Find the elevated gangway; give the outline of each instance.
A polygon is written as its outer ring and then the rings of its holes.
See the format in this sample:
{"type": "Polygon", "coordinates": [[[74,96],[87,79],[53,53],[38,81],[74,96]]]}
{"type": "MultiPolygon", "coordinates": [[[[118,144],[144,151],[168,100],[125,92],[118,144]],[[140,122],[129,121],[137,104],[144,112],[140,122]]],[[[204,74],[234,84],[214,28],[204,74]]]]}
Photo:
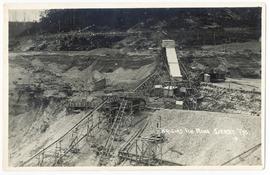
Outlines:
{"type": "Polygon", "coordinates": [[[162,40],[162,47],[164,48],[165,52],[165,57],[167,65],[169,70],[168,69],[171,79],[173,79],[175,81],[182,81],[182,74],[180,69],[179,62],[177,58],[177,56],[175,48],[175,41],[173,40],[162,40]]]}

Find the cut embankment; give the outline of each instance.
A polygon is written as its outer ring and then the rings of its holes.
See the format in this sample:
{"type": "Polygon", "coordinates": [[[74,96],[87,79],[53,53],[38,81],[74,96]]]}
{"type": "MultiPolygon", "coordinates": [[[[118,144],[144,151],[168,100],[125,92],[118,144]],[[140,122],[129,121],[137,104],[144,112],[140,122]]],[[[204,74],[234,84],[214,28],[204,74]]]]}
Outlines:
{"type": "MultiPolygon", "coordinates": [[[[161,131],[165,134],[166,140],[162,147],[163,153],[162,158],[166,160],[189,166],[211,165],[220,165],[251,148],[261,143],[261,118],[245,115],[200,111],[169,110],[164,109],[155,112],[150,117],[150,121],[148,126],[141,136],[143,137],[158,132],[157,124],[161,115],[161,131]]],[[[237,162],[238,165],[261,165],[261,157],[260,151],[254,151],[254,153],[247,156],[247,157],[240,159],[241,161],[237,162]]]]}

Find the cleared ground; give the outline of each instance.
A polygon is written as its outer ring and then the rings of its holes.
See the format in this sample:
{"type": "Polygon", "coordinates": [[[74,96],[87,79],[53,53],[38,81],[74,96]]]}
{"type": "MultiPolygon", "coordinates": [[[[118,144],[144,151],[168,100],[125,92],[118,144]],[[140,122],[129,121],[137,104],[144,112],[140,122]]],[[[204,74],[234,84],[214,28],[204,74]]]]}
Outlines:
{"type": "Polygon", "coordinates": [[[228,78],[224,81],[226,82],[216,83],[212,83],[215,85],[219,87],[229,88],[234,89],[241,89],[249,91],[252,91],[261,92],[261,80],[259,79],[252,79],[244,78],[238,79],[228,78]]]}
{"type": "MultiPolygon", "coordinates": [[[[245,115],[200,111],[170,110],[160,110],[153,113],[150,117],[150,124],[143,133],[141,137],[149,137],[151,133],[158,133],[157,124],[161,115],[161,132],[165,134],[166,140],[162,147],[163,153],[163,159],[189,166],[192,165],[220,165],[253,147],[261,143],[261,118],[245,115]]],[[[258,150],[246,157],[243,157],[240,162],[235,161],[230,163],[240,165],[260,165],[261,163],[260,146],[258,150]]]]}

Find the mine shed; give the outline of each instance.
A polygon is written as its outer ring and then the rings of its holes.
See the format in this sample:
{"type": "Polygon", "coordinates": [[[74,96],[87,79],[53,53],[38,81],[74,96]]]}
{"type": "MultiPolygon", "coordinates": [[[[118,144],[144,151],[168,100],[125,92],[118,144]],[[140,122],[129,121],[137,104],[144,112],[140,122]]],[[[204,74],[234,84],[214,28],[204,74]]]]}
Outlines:
{"type": "Polygon", "coordinates": [[[213,69],[209,74],[210,76],[210,81],[214,83],[217,82],[224,82],[226,78],[226,76],[225,78],[226,72],[213,69]]]}

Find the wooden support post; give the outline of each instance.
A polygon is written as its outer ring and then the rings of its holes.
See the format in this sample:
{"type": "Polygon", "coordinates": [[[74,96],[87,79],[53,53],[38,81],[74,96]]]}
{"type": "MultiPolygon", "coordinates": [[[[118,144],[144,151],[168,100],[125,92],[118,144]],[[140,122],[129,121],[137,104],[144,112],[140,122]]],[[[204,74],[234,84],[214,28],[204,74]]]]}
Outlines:
{"type": "Polygon", "coordinates": [[[160,159],[161,161],[163,157],[162,152],[163,143],[161,143],[160,148],[160,159]]]}
{"type": "Polygon", "coordinates": [[[55,151],[54,155],[55,161],[54,160],[55,164],[54,162],[55,166],[57,164],[58,156],[57,147],[58,149],[57,144],[57,142],[55,146],[55,151]]]}
{"type": "MultiPolygon", "coordinates": [[[[59,143],[59,159],[62,155],[62,140],[60,140],[59,143]]],[[[62,160],[58,160],[60,161],[60,165],[62,165],[62,160]]]]}
{"type": "Polygon", "coordinates": [[[62,156],[62,150],[61,146],[62,148],[61,142],[62,144],[62,140],[58,140],[60,141],[56,143],[55,152],[55,161],[54,165],[59,165],[59,162],[61,166],[62,164],[62,160],[58,159],[62,156]]]}
{"type": "Polygon", "coordinates": [[[161,135],[161,114],[159,117],[159,135],[161,135]]]}
{"type": "Polygon", "coordinates": [[[42,166],[44,161],[45,151],[43,150],[39,157],[39,166],[42,166]]]}
{"type": "MultiPolygon", "coordinates": [[[[93,128],[93,117],[89,118],[87,120],[87,137],[85,138],[88,138],[92,135],[90,135],[93,128]]],[[[77,134],[78,134],[78,133],[77,132],[77,134]]]]}
{"type": "Polygon", "coordinates": [[[97,128],[100,129],[100,123],[101,119],[100,121],[100,115],[98,115],[98,123],[97,128]]]}
{"type": "Polygon", "coordinates": [[[138,140],[136,139],[135,145],[136,143],[135,147],[135,151],[136,157],[135,156],[136,162],[137,165],[138,163],[138,159],[137,161],[138,157],[138,140]]]}
{"type": "Polygon", "coordinates": [[[141,163],[142,156],[145,156],[143,155],[144,151],[144,142],[142,140],[142,147],[140,156],[140,160],[139,160],[141,163]]]}

